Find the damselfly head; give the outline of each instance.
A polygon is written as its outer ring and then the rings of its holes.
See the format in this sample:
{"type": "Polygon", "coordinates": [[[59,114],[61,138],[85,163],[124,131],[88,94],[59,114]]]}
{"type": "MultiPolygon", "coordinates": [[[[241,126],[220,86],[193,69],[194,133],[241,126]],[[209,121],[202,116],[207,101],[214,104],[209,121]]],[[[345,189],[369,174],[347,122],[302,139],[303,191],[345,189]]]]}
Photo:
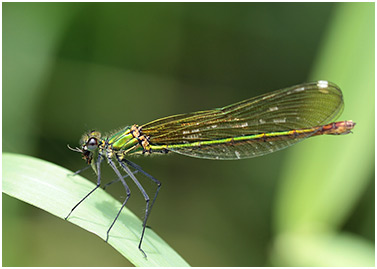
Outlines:
{"type": "Polygon", "coordinates": [[[101,136],[100,132],[94,131],[92,131],[88,133],[83,135],[80,141],[81,147],[81,148],[75,147],[77,148],[70,148],[72,147],[68,146],[72,151],[78,152],[82,154],[82,158],[89,164],[91,164],[93,157],[93,152],[97,150],[101,140],[101,136]]]}

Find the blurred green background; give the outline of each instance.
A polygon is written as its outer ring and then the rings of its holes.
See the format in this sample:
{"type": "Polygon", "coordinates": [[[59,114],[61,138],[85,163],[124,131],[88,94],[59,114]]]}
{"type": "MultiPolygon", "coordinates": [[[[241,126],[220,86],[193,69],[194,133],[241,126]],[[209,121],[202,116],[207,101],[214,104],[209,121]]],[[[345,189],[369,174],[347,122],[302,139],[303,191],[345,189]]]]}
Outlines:
{"type": "MultiPolygon", "coordinates": [[[[211,161],[172,155],[131,159],[162,182],[162,187],[148,224],[193,266],[373,266],[375,233],[374,138],[374,3],[3,3],[3,151],[31,155],[53,162],[75,171],[85,166],[80,155],[67,149],[66,145],[76,146],[82,134],[91,129],[109,131],[135,123],[142,124],[164,116],[223,106],[270,91],[308,81],[325,79],[337,83],[344,92],[345,111],[339,120],[354,120],[357,124],[352,135],[310,139],[286,150],[258,158],[235,161],[211,161]]],[[[3,194],[3,266],[126,266],[131,264],[101,239],[69,223],[3,194]]],[[[144,200],[133,186],[133,195],[128,205],[138,216],[143,216],[144,200]]],[[[108,189],[110,193],[121,200],[125,197],[122,186],[116,185],[108,189]]],[[[113,173],[104,167],[104,177],[114,179],[113,173]]],[[[83,175],[95,182],[94,172],[88,171],[83,175]]],[[[152,191],[154,186],[144,179],[147,190],[152,191]]]]}

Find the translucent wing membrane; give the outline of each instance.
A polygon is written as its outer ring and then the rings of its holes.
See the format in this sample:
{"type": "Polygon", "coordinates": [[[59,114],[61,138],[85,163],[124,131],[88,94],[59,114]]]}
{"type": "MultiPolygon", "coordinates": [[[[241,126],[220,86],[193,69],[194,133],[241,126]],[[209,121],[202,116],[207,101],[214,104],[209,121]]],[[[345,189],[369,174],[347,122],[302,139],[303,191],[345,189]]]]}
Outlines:
{"type": "Polygon", "coordinates": [[[312,127],[325,124],[339,116],[343,108],[343,100],[341,91],[336,85],[326,81],[319,81],[299,85],[279,90],[256,97],[231,105],[222,108],[167,117],[143,125],[142,130],[150,139],[151,145],[168,145],[169,150],[194,157],[218,159],[235,159],[259,156],[284,148],[312,135],[319,130],[312,127]],[[300,129],[307,129],[314,128],[299,137],[285,136],[267,141],[259,139],[242,140],[230,143],[224,139],[275,132],[283,132],[300,129]],[[211,141],[222,140],[222,142],[197,146],[195,142],[211,141]],[[183,147],[178,146],[182,144],[190,144],[183,147]]]}

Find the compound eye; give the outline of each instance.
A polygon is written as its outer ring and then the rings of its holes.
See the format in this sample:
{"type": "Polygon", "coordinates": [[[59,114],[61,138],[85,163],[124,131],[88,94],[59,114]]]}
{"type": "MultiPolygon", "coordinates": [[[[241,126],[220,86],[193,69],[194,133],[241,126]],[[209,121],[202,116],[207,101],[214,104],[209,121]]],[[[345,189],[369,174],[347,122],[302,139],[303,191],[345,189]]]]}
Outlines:
{"type": "Polygon", "coordinates": [[[98,141],[97,139],[92,137],[92,138],[89,139],[87,143],[87,149],[90,151],[95,150],[98,146],[98,141]]]}

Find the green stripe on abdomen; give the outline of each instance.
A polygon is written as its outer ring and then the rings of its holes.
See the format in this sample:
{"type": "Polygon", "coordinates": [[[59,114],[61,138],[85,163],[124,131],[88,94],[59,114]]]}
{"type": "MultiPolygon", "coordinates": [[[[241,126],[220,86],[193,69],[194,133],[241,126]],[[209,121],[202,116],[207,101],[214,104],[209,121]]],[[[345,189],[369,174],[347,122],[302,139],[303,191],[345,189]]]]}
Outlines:
{"type": "Polygon", "coordinates": [[[219,144],[230,144],[228,145],[236,144],[240,142],[247,141],[252,142],[253,140],[257,142],[264,141],[264,142],[284,140],[288,140],[294,138],[303,138],[309,136],[319,130],[320,126],[315,128],[294,130],[278,132],[262,133],[261,134],[241,136],[216,140],[200,141],[189,143],[176,144],[158,145],[151,145],[152,151],[157,151],[165,149],[173,149],[190,148],[194,148],[203,146],[207,146],[219,144]]]}

